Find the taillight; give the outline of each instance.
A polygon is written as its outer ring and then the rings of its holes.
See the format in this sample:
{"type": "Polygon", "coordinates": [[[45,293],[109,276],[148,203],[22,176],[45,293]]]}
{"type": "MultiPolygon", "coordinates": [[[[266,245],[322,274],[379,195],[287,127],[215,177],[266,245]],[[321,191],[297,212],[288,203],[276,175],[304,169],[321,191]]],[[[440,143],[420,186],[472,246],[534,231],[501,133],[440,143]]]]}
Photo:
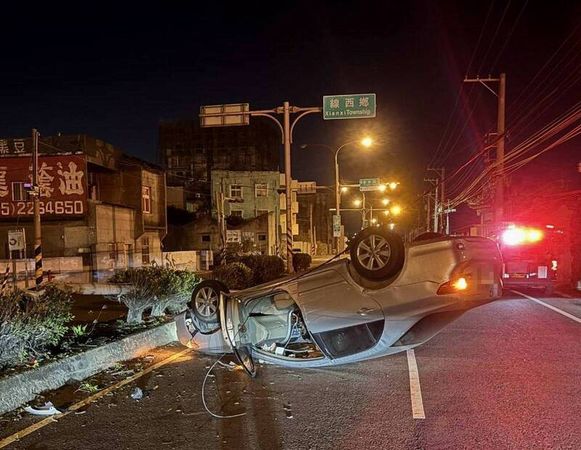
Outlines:
{"type": "Polygon", "coordinates": [[[464,291],[469,288],[469,283],[465,277],[460,277],[449,281],[441,285],[437,291],[437,295],[441,295],[458,293],[464,291]]]}

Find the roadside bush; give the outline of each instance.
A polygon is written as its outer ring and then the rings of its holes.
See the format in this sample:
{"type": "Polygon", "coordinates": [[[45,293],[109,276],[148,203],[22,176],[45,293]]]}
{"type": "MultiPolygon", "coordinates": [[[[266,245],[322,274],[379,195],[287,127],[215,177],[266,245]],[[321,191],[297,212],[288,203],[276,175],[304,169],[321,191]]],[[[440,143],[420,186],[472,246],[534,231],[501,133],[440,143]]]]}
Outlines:
{"type": "Polygon", "coordinates": [[[252,285],[256,285],[268,282],[276,279],[282,276],[285,271],[284,261],[280,257],[272,255],[247,255],[240,258],[240,262],[249,267],[253,271],[252,285]]]}
{"type": "Polygon", "coordinates": [[[110,281],[114,283],[128,284],[128,291],[118,296],[117,300],[126,305],[128,309],[127,324],[142,323],[144,311],[151,308],[151,316],[156,317],[162,316],[168,309],[175,313],[183,311],[194,287],[200,280],[194,273],[187,271],[158,266],[148,266],[139,268],[132,268],[116,272],[110,281]]]}
{"type": "Polygon", "coordinates": [[[306,253],[293,253],[293,265],[295,272],[299,272],[307,270],[310,266],[312,259],[310,255],[306,253]]]}
{"type": "Polygon", "coordinates": [[[39,358],[52,348],[56,347],[60,344],[68,329],[68,324],[73,318],[71,312],[72,298],[69,291],[62,290],[51,285],[47,285],[43,292],[37,296],[33,296],[22,291],[16,291],[0,296],[0,368],[11,366],[21,363],[30,358],[39,358]]]}
{"type": "Polygon", "coordinates": [[[244,264],[240,262],[232,262],[215,268],[213,272],[213,278],[225,284],[230,289],[244,289],[252,285],[253,275],[252,270],[244,264]]]}

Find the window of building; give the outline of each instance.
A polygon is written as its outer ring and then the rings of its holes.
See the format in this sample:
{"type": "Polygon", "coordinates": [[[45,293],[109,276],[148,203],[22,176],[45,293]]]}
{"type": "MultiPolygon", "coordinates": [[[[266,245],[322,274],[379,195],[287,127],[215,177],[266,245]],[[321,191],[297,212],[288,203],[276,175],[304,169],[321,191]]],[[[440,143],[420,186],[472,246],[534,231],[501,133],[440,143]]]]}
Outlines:
{"type": "Polygon", "coordinates": [[[151,196],[151,187],[147,186],[142,186],[142,212],[145,213],[151,213],[152,211],[151,196]]]}
{"type": "Polygon", "coordinates": [[[12,200],[15,201],[26,201],[27,199],[27,193],[24,187],[24,183],[22,182],[12,182],[12,200]]]}
{"type": "Polygon", "coordinates": [[[231,210],[230,213],[230,215],[234,217],[238,217],[243,218],[243,211],[241,210],[231,210]]]}
{"type": "Polygon", "coordinates": [[[268,193],[268,184],[266,183],[256,183],[255,186],[255,196],[258,197],[267,197],[268,193]]]}
{"type": "Polygon", "coordinates": [[[240,185],[230,185],[230,197],[235,198],[241,198],[243,197],[242,190],[242,186],[240,185]]]}
{"type": "Polygon", "coordinates": [[[266,233],[258,233],[257,236],[259,242],[265,242],[267,240],[267,236],[266,233]]]}
{"type": "Polygon", "coordinates": [[[150,263],[150,246],[149,237],[144,237],[141,239],[142,255],[142,265],[149,265],[150,263]]]}
{"type": "Polygon", "coordinates": [[[268,214],[269,211],[267,210],[257,209],[256,212],[256,216],[258,217],[262,215],[268,214]]]}
{"type": "Polygon", "coordinates": [[[209,234],[202,234],[201,237],[201,242],[208,243],[212,242],[211,241],[211,235],[209,234]]]}

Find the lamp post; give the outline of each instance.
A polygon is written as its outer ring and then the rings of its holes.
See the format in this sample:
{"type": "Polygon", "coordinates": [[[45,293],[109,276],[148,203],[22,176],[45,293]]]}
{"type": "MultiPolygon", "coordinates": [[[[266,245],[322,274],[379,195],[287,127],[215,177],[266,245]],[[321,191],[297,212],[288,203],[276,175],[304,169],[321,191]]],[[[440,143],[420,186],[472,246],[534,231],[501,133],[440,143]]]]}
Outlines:
{"type": "MultiPolygon", "coordinates": [[[[359,144],[367,149],[373,145],[373,140],[369,137],[365,137],[359,141],[355,140],[344,143],[335,150],[330,146],[323,144],[305,144],[300,147],[305,148],[309,146],[319,146],[324,147],[334,153],[335,175],[335,198],[336,214],[339,218],[339,223],[341,223],[340,201],[341,193],[339,170],[339,162],[338,157],[341,150],[347,146],[360,143],[359,144]]],[[[335,247],[338,254],[343,250],[343,246],[342,235],[335,237],[335,247]]]]}

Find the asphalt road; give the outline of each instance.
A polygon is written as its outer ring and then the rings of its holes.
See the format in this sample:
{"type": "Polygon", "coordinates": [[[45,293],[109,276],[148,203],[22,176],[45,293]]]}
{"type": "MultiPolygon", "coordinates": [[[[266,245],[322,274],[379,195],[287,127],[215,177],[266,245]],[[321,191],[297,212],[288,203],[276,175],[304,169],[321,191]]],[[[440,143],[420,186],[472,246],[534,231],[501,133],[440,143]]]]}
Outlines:
{"type": "MultiPolygon", "coordinates": [[[[424,419],[413,418],[408,357],[405,353],[339,368],[300,371],[261,365],[257,379],[251,380],[240,370],[217,366],[208,380],[206,399],[211,412],[223,415],[246,413],[241,417],[217,420],[206,413],[201,400],[201,387],[205,374],[215,359],[190,352],[98,400],[80,414],[72,413],[33,432],[8,448],[31,449],[214,449],[256,448],[267,449],[350,449],[401,448],[405,449],[480,448],[491,449],[580,448],[581,442],[581,299],[545,298],[531,294],[546,305],[514,294],[469,312],[426,344],[415,350],[421,393],[413,388],[423,405],[424,419]],[[142,400],[134,400],[129,396],[136,385],[146,392],[142,400]],[[552,306],[568,313],[577,321],[545,306],[552,306]]],[[[19,419],[13,415],[2,419],[0,437],[5,437],[40,420],[26,415],[19,419]]],[[[154,357],[158,361],[184,349],[176,346],[160,349],[154,357]]],[[[115,377],[103,376],[94,382],[103,385],[114,383],[115,377]]],[[[55,403],[78,400],[60,398],[55,392],[55,403]]],[[[152,364],[148,362],[134,362],[129,367],[152,364]]]]}

